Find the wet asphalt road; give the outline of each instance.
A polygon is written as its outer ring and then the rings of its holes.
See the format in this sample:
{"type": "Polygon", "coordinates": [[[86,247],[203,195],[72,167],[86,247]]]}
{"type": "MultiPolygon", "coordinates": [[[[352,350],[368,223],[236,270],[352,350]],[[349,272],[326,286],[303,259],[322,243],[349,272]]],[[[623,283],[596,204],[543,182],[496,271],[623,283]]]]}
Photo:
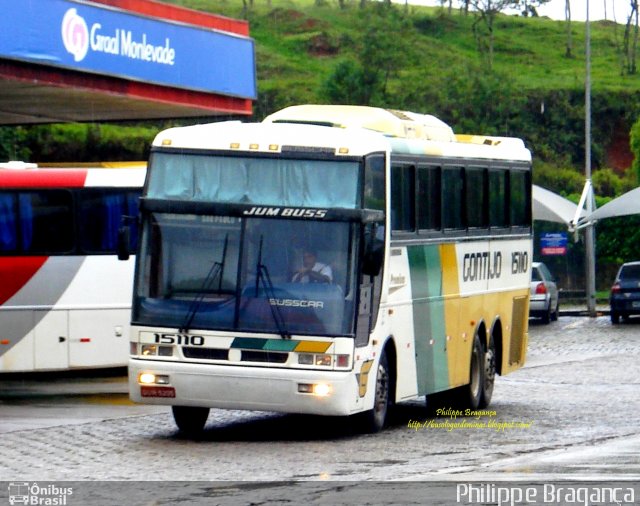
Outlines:
{"type": "MultiPolygon", "coordinates": [[[[341,419],[248,412],[212,410],[204,435],[197,441],[180,437],[167,408],[131,405],[126,398],[126,381],[119,373],[105,378],[0,378],[0,475],[6,480],[124,480],[154,480],[204,482],[264,481],[281,483],[259,490],[256,502],[265,502],[267,489],[295,502],[299,490],[282,488],[281,482],[297,485],[311,481],[323,490],[337,484],[370,482],[367,491],[382,501],[373,484],[396,482],[408,483],[513,480],[532,482],[559,480],[640,481],[640,319],[613,327],[607,318],[563,317],[547,326],[531,321],[527,366],[497,381],[490,413],[477,417],[428,417],[421,402],[398,405],[389,428],[379,435],[363,435],[341,419]]],[[[397,504],[413,504],[407,491],[397,504]]],[[[237,504],[220,500],[214,504],[237,504]]],[[[230,491],[223,497],[235,497],[230,491]]]]}

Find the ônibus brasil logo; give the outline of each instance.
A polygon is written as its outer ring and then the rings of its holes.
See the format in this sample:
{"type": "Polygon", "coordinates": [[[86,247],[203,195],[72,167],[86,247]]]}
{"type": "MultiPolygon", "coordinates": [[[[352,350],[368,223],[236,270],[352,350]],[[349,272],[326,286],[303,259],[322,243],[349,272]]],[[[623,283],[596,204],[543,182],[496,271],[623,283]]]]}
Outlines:
{"type": "Polygon", "coordinates": [[[47,506],[64,506],[68,504],[67,500],[74,492],[72,487],[61,487],[55,484],[39,485],[37,483],[21,482],[10,482],[8,486],[9,498],[9,504],[13,506],[17,504],[47,506]]]}
{"type": "Polygon", "coordinates": [[[77,14],[76,8],[71,8],[65,14],[62,21],[61,29],[62,39],[65,47],[68,52],[73,55],[76,62],[82,61],[85,57],[89,48],[89,31],[85,20],[77,14]]]}

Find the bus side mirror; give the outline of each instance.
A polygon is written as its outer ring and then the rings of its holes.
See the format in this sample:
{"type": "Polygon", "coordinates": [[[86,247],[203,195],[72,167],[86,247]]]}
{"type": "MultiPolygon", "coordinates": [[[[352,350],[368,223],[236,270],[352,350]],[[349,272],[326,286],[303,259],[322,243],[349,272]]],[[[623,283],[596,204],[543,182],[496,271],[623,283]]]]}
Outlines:
{"type": "Polygon", "coordinates": [[[377,276],[380,272],[383,263],[384,255],[384,227],[376,223],[369,223],[365,225],[364,236],[363,274],[370,276],[377,276]]]}
{"type": "Polygon", "coordinates": [[[117,254],[118,260],[128,260],[130,256],[130,252],[131,230],[129,225],[123,225],[118,229],[117,240],[117,254]]]}

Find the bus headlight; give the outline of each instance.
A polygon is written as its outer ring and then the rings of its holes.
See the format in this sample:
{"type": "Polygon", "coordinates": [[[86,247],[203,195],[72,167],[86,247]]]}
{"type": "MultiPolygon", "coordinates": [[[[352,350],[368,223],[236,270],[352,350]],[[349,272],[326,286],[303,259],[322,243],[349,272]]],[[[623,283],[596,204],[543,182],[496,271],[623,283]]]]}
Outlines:
{"type": "Polygon", "coordinates": [[[141,355],[146,356],[153,356],[157,355],[157,345],[151,344],[143,344],[141,348],[141,355]]]}
{"type": "Polygon", "coordinates": [[[324,383],[321,383],[313,385],[313,393],[314,395],[322,397],[327,396],[331,393],[331,386],[328,384],[324,383]]]}
{"type": "Polygon", "coordinates": [[[320,355],[315,355],[315,365],[322,366],[331,366],[332,364],[332,356],[328,354],[318,354],[320,355]]]}
{"type": "Polygon", "coordinates": [[[140,373],[138,377],[138,381],[140,384],[149,385],[155,384],[158,385],[166,385],[170,383],[170,379],[168,375],[158,375],[151,373],[140,373]]]}
{"type": "Polygon", "coordinates": [[[298,355],[298,363],[302,365],[313,365],[314,363],[314,355],[312,354],[304,354],[302,353],[298,355]]]}
{"type": "Polygon", "coordinates": [[[174,347],[170,346],[158,346],[158,355],[161,356],[173,356],[173,353],[174,347]]]}
{"type": "Polygon", "coordinates": [[[330,368],[332,365],[338,368],[348,368],[350,365],[350,355],[346,354],[339,354],[335,355],[329,354],[322,354],[300,353],[298,355],[298,365],[317,366],[330,368]]]}
{"type": "Polygon", "coordinates": [[[143,344],[141,347],[141,356],[173,356],[173,346],[159,346],[155,344],[143,344]]]}
{"type": "Polygon", "coordinates": [[[156,379],[156,378],[155,374],[149,373],[141,373],[138,377],[138,382],[142,384],[154,384],[156,379]]]}
{"type": "Polygon", "coordinates": [[[300,393],[311,394],[320,397],[325,397],[331,394],[332,390],[331,385],[326,383],[311,384],[301,383],[298,386],[298,392],[300,393]]]}

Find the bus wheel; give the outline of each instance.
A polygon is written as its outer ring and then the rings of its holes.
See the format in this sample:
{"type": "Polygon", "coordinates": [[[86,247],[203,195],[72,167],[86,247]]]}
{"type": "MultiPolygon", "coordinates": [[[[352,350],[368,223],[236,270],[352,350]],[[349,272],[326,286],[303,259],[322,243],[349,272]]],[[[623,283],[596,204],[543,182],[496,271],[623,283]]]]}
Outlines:
{"type": "Polygon", "coordinates": [[[174,420],[180,431],[188,435],[197,435],[202,431],[209,415],[209,408],[185,406],[172,406],[172,409],[174,420]]]}
{"type": "Polygon", "coordinates": [[[485,355],[478,335],[476,334],[474,338],[473,346],[470,364],[470,383],[461,388],[460,395],[461,406],[475,410],[480,406],[484,385],[485,355]]]}
{"type": "Polygon", "coordinates": [[[485,354],[483,352],[484,365],[481,397],[479,407],[484,408],[490,404],[494,387],[496,372],[496,357],[494,339],[490,338],[489,346],[485,354]]]}
{"type": "Polygon", "coordinates": [[[373,409],[364,414],[364,429],[370,433],[375,433],[381,431],[384,427],[389,409],[390,387],[390,377],[388,363],[385,352],[383,352],[378,365],[376,380],[374,404],[373,409]]]}

